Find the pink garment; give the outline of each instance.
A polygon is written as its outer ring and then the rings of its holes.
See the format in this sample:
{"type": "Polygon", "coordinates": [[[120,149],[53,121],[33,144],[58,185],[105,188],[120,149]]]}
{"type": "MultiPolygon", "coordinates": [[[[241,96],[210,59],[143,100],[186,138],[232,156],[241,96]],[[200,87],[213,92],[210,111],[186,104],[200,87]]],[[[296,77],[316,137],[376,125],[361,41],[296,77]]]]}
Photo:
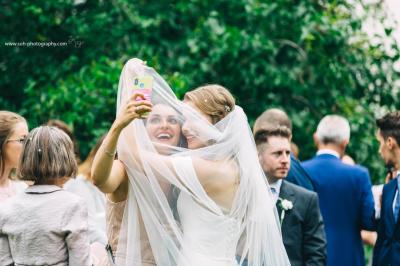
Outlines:
{"type": "MultiPolygon", "coordinates": [[[[115,203],[106,197],[106,231],[109,243],[115,256],[118,244],[118,240],[122,222],[124,212],[126,203],[127,200],[115,203]]],[[[156,265],[154,258],[149,241],[146,235],[141,235],[141,252],[142,256],[141,265],[144,266],[152,266],[156,265]]],[[[143,222],[140,222],[140,228],[141,232],[145,232],[143,222]]],[[[102,266],[108,264],[101,264],[102,266]]]]}

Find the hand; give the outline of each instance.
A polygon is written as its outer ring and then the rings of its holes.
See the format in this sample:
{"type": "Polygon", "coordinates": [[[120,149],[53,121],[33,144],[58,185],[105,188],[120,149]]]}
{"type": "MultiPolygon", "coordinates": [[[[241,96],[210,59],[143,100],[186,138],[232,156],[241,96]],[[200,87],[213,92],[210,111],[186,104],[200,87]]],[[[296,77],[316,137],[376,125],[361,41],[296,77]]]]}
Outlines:
{"type": "Polygon", "coordinates": [[[135,92],[123,107],[115,122],[117,128],[122,129],[126,127],[129,123],[135,119],[140,118],[142,118],[143,113],[147,113],[152,111],[152,104],[149,100],[145,100],[145,96],[141,93],[137,92],[135,92]]]}

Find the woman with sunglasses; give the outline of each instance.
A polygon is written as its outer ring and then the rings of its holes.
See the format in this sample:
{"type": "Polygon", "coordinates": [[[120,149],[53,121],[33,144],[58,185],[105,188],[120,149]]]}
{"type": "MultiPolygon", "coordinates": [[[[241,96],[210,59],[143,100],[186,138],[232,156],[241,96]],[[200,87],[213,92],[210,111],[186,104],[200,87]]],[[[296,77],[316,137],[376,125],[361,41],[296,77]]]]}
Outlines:
{"type": "Polygon", "coordinates": [[[17,180],[16,169],[22,149],[25,138],[28,133],[28,126],[26,120],[21,116],[15,113],[7,111],[0,111],[0,203],[24,190],[27,186],[25,183],[17,180]]]}

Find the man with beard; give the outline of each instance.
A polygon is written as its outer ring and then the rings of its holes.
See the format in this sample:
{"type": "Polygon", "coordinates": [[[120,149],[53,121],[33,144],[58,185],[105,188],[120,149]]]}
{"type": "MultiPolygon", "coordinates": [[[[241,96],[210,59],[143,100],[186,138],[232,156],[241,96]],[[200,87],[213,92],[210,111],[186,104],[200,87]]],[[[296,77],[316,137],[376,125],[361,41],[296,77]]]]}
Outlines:
{"type": "Polygon", "coordinates": [[[264,129],[255,132],[255,140],[259,156],[260,163],[266,175],[272,193],[272,197],[276,204],[282,227],[282,236],[285,248],[292,266],[319,265],[326,265],[326,241],[323,222],[320,213],[317,194],[298,186],[284,180],[287,176],[290,168],[291,159],[290,158],[290,145],[291,131],[287,127],[279,126],[274,128],[264,129]]]}
{"type": "MultiPolygon", "coordinates": [[[[400,195],[399,191],[400,183],[400,171],[397,171],[393,177],[393,179],[384,186],[383,190],[381,206],[381,213],[377,231],[378,237],[374,250],[373,261],[373,265],[385,266],[386,265],[400,265],[400,221],[399,217],[400,201],[400,195]]],[[[380,146],[378,151],[388,167],[393,167],[398,170],[400,166],[400,111],[389,113],[382,118],[376,120],[377,128],[378,126],[377,136],[380,146]]]]}

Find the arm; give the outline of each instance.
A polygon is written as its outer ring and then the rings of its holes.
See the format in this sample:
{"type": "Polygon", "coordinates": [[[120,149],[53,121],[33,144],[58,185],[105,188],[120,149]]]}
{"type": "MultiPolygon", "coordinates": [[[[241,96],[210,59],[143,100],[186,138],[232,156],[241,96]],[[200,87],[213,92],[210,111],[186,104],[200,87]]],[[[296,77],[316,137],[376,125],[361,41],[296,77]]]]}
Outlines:
{"type": "Polygon", "coordinates": [[[68,255],[69,265],[83,265],[81,266],[91,265],[90,254],[90,249],[88,233],[88,214],[85,203],[81,200],[79,200],[70,208],[63,220],[62,231],[66,233],[65,241],[68,251],[68,255]]]}
{"type": "Polygon", "coordinates": [[[309,203],[304,221],[303,236],[303,250],[305,265],[319,265],[323,266],[326,265],[327,253],[326,247],[327,245],[323,222],[319,207],[318,198],[314,192],[309,203]]]}
{"type": "Polygon", "coordinates": [[[380,255],[385,236],[386,235],[385,228],[385,219],[387,214],[385,212],[385,196],[386,186],[384,186],[382,194],[382,200],[380,218],[377,222],[377,239],[374,247],[373,254],[373,265],[378,265],[380,255]]]}
{"type": "Polygon", "coordinates": [[[360,199],[361,211],[360,215],[361,229],[373,231],[376,230],[375,209],[373,197],[372,192],[372,188],[368,171],[364,170],[362,173],[360,180],[361,197],[360,199]]]}
{"type": "MultiPolygon", "coordinates": [[[[136,101],[136,98],[140,97],[144,99],[144,94],[135,93],[126,104],[123,108],[120,114],[111,127],[107,135],[95,156],[92,167],[92,175],[91,177],[94,184],[104,193],[111,193],[115,191],[126,178],[126,173],[123,163],[117,160],[114,160],[114,156],[119,136],[124,128],[135,119],[139,118],[142,113],[151,111],[151,103],[147,101],[136,101]]],[[[137,142],[133,141],[133,150],[137,150],[136,143],[137,142]]]]}

